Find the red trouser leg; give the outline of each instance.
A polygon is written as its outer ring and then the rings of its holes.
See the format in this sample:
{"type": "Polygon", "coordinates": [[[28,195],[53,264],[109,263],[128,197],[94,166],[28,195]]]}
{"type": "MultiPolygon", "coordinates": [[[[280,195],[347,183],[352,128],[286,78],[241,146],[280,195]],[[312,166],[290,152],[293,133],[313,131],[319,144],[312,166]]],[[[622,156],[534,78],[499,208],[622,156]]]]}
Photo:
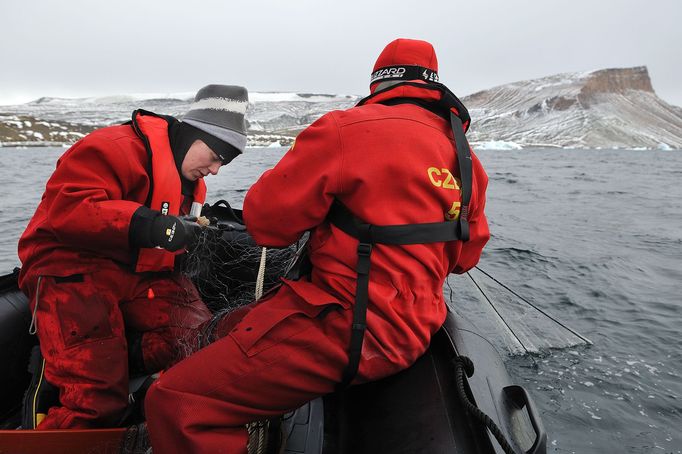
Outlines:
{"type": "Polygon", "coordinates": [[[142,333],[141,348],[146,371],[152,373],[168,367],[197,349],[198,332],[199,325],[211,319],[211,313],[201,300],[197,290],[190,280],[185,276],[179,275],[141,279],[134,287],[132,297],[121,304],[127,330],[142,333]]]}
{"type": "Polygon", "coordinates": [[[255,305],[233,329],[228,335],[177,364],[160,377],[147,394],[145,407],[153,450],[162,453],[246,453],[248,436],[244,425],[249,422],[283,414],[317,397],[331,392],[340,380],[342,371],[347,362],[347,347],[351,314],[349,310],[333,310],[322,315],[323,306],[312,306],[302,301],[285,286],[275,296],[255,305]]]}
{"type": "Polygon", "coordinates": [[[45,379],[60,389],[60,407],[52,408],[38,429],[99,427],[116,425],[126,408],[128,391],[128,356],[125,329],[132,329],[143,333],[142,346],[145,363],[153,370],[159,370],[169,366],[180,358],[180,347],[193,346],[197,326],[210,318],[210,313],[200,299],[196,290],[189,280],[181,276],[145,277],[132,274],[113,265],[67,282],[61,282],[51,277],[44,277],[41,284],[37,314],[38,334],[43,355],[46,361],[45,379]],[[150,287],[154,297],[148,298],[150,287]]]}
{"type": "Polygon", "coordinates": [[[57,282],[53,277],[43,277],[41,284],[37,314],[37,331],[42,352],[46,362],[45,379],[60,389],[61,407],[53,407],[37,428],[42,429],[69,428],[83,428],[115,425],[127,406],[127,353],[123,319],[118,308],[118,298],[105,288],[96,285],[94,275],[87,274],[82,277],[82,282],[57,282]]]}

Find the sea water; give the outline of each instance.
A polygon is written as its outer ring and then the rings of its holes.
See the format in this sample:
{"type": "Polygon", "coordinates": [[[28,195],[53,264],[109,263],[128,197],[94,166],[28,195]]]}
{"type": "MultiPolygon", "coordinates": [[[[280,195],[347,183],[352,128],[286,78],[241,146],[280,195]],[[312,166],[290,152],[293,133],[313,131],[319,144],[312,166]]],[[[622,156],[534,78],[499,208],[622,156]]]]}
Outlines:
{"type": "MultiPolygon", "coordinates": [[[[477,153],[490,176],[486,210],[493,235],[480,260],[480,268],[593,343],[588,345],[499,286],[479,271],[450,279],[445,291],[452,308],[486,333],[506,359],[507,368],[516,382],[530,390],[548,432],[548,451],[563,453],[681,453],[682,445],[682,151],[583,150],[482,150],[477,153]],[[477,282],[500,316],[471,282],[477,282]]],[[[64,148],[0,148],[0,187],[3,193],[0,209],[0,272],[11,271],[18,263],[16,244],[40,199],[46,182],[64,148]]],[[[249,149],[216,176],[208,177],[209,201],[224,199],[240,207],[247,189],[265,169],[273,166],[286,150],[281,148],[249,149]]]]}

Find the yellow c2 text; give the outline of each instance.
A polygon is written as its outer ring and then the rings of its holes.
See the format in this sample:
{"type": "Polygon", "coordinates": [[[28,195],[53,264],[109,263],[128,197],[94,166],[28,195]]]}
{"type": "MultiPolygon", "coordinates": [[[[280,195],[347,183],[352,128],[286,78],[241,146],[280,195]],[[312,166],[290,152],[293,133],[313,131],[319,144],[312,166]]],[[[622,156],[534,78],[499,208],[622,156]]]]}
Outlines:
{"type": "Polygon", "coordinates": [[[437,187],[445,189],[461,190],[461,183],[458,178],[453,176],[451,172],[446,168],[439,169],[435,167],[429,167],[427,171],[428,176],[432,184],[437,187]]]}

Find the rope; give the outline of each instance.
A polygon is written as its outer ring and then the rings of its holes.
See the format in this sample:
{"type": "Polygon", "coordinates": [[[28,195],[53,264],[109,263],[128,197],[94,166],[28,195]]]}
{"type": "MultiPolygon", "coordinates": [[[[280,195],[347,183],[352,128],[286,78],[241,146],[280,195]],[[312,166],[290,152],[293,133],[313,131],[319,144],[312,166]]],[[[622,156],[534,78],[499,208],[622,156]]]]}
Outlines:
{"type": "Polygon", "coordinates": [[[151,452],[151,446],[145,422],[134,425],[128,427],[121,442],[120,451],[121,454],[146,454],[151,452]]]}
{"type": "Polygon", "coordinates": [[[266,421],[258,421],[246,424],[247,431],[249,435],[249,439],[247,445],[247,450],[248,454],[264,454],[267,447],[267,434],[269,423],[266,419],[266,421]]]}
{"type": "Polygon", "coordinates": [[[265,273],[267,253],[267,248],[263,247],[261,254],[260,264],[257,277],[255,293],[255,300],[259,300],[263,294],[263,290],[265,273]]]}
{"type": "Polygon", "coordinates": [[[487,427],[493,435],[506,454],[516,454],[516,453],[499,428],[493,420],[470,401],[466,393],[464,385],[464,373],[470,378],[474,372],[474,365],[470,358],[463,356],[459,356],[454,359],[456,381],[459,399],[471,415],[481,423],[487,427]]]}
{"type": "Polygon", "coordinates": [[[40,289],[42,278],[44,276],[39,276],[37,281],[36,288],[36,295],[35,300],[36,300],[34,308],[32,315],[31,323],[29,327],[29,331],[28,331],[30,335],[35,335],[37,332],[37,313],[39,301],[40,289]]]}
{"type": "Polygon", "coordinates": [[[475,268],[489,278],[502,287],[521,300],[557,324],[570,332],[582,340],[589,345],[594,344],[589,339],[581,335],[569,327],[565,325],[526,299],[521,296],[517,293],[501,282],[477,266],[475,268]]]}

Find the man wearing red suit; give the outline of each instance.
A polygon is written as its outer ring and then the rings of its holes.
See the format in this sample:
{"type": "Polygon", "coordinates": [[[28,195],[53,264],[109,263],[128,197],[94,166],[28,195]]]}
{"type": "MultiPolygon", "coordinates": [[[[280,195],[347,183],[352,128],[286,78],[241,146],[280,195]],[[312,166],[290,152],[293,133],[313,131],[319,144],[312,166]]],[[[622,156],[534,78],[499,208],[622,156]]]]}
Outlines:
{"type": "Polygon", "coordinates": [[[279,163],[261,176],[245,196],[244,219],[249,232],[260,246],[283,247],[297,240],[305,231],[312,231],[307,249],[313,272],[297,281],[284,279],[281,288],[225,319],[219,329],[222,338],[170,369],[151,388],[145,403],[153,449],[164,453],[197,452],[246,453],[248,437],[244,424],[284,413],[342,386],[380,379],[409,367],[428,347],[432,336],[445,321],[446,311],[442,288],[448,273],[462,273],[475,266],[490,235],[484,210],[487,175],[463,136],[470,122],[464,105],[438,80],[436,55],[432,46],[424,41],[400,39],[389,44],[379,56],[372,75],[371,95],[349,110],[329,112],[303,131],[279,163]]]}
{"type": "Polygon", "coordinates": [[[18,284],[30,298],[33,320],[31,328],[38,336],[43,359],[33,391],[27,394],[25,428],[53,429],[110,426],[118,424],[128,405],[128,373],[154,373],[179,360],[178,346],[211,316],[191,282],[178,271],[178,263],[199,225],[186,215],[198,216],[207,192],[202,178],[217,171],[244,150],[246,142],[244,115],[249,101],[244,87],[211,85],[200,90],[183,121],[141,110],[134,111],[131,122],[97,130],[76,143],[59,160],[38,208],[18,244],[22,267],[18,284]],[[35,410],[44,381],[58,388],[60,404],[41,416],[35,410]]]}

